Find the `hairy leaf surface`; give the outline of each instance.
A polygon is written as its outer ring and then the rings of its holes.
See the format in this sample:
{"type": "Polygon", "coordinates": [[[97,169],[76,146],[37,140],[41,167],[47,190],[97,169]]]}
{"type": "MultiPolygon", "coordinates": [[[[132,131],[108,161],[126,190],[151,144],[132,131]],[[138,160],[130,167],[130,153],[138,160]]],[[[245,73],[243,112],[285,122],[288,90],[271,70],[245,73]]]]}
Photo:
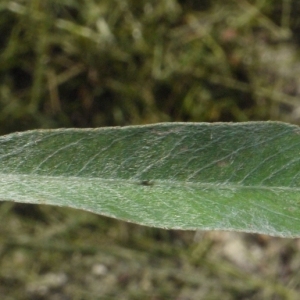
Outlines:
{"type": "Polygon", "coordinates": [[[298,126],[274,122],[250,122],[248,123],[164,123],[152,125],[91,129],[73,129],[37,130],[12,134],[0,137],[0,199],[25,203],[44,204],[72,207],[144,225],[172,229],[188,229],[211,230],[215,229],[254,232],[287,237],[300,237],[300,130],[298,126]]]}

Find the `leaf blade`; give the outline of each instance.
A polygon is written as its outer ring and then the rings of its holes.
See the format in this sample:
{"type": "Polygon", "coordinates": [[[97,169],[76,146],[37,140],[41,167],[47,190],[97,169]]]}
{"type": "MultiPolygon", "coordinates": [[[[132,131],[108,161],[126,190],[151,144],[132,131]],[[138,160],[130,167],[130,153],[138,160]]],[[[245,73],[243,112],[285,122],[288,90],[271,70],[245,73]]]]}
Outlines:
{"type": "Polygon", "coordinates": [[[150,125],[95,129],[81,129],[39,130],[9,135],[0,138],[0,160],[1,164],[0,185],[0,199],[20,202],[69,206],[145,225],[165,228],[210,230],[215,229],[255,232],[279,236],[292,237],[300,236],[300,205],[299,201],[300,179],[300,142],[299,127],[275,122],[250,122],[237,124],[225,123],[170,123],[150,125]]]}

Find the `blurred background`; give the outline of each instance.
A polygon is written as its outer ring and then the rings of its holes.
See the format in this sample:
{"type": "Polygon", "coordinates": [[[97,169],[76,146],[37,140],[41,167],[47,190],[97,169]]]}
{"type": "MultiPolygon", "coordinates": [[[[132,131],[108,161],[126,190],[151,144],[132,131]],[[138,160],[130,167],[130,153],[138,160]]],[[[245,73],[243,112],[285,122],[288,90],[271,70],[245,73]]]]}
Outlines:
{"type": "MultiPolygon", "coordinates": [[[[181,121],[188,122],[241,122],[257,120],[277,120],[300,125],[300,2],[296,0],[151,0],[92,0],[88,1],[78,0],[0,0],[0,134],[39,128],[80,127],[96,127],[181,121]]],[[[0,206],[0,299],[48,299],[52,300],[115,299],[183,300],[204,299],[296,299],[300,289],[300,240],[274,238],[261,235],[226,232],[198,232],[168,231],[134,225],[80,211],[44,206],[23,205],[3,202],[0,206]]]]}

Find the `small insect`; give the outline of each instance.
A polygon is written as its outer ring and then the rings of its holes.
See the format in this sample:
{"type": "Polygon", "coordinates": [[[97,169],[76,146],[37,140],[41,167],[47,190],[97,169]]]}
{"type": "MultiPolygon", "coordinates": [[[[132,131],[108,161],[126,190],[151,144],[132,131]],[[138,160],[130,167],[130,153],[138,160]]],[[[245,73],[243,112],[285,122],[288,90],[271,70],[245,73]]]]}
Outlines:
{"type": "Polygon", "coordinates": [[[148,180],[142,180],[141,182],[140,180],[140,185],[147,186],[153,186],[154,184],[152,181],[148,180]]]}

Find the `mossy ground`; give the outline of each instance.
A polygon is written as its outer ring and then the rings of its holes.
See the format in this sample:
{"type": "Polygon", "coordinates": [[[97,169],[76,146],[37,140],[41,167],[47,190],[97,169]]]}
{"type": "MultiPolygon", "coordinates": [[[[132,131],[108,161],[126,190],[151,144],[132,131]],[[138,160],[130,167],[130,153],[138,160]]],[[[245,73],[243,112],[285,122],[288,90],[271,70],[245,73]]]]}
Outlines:
{"type": "MultiPolygon", "coordinates": [[[[191,0],[137,1],[130,0],[82,1],[76,0],[50,1],[1,0],[0,8],[0,134],[37,128],[78,127],[95,127],[175,121],[213,122],[220,121],[277,120],[300,124],[300,95],[299,21],[300,3],[295,0],[269,1],[195,1],[191,0]]],[[[287,240],[256,235],[232,233],[167,231],[133,225],[78,211],[48,207],[3,203],[0,207],[0,299],[178,299],[296,299],[300,289],[300,240],[287,240]]]]}

